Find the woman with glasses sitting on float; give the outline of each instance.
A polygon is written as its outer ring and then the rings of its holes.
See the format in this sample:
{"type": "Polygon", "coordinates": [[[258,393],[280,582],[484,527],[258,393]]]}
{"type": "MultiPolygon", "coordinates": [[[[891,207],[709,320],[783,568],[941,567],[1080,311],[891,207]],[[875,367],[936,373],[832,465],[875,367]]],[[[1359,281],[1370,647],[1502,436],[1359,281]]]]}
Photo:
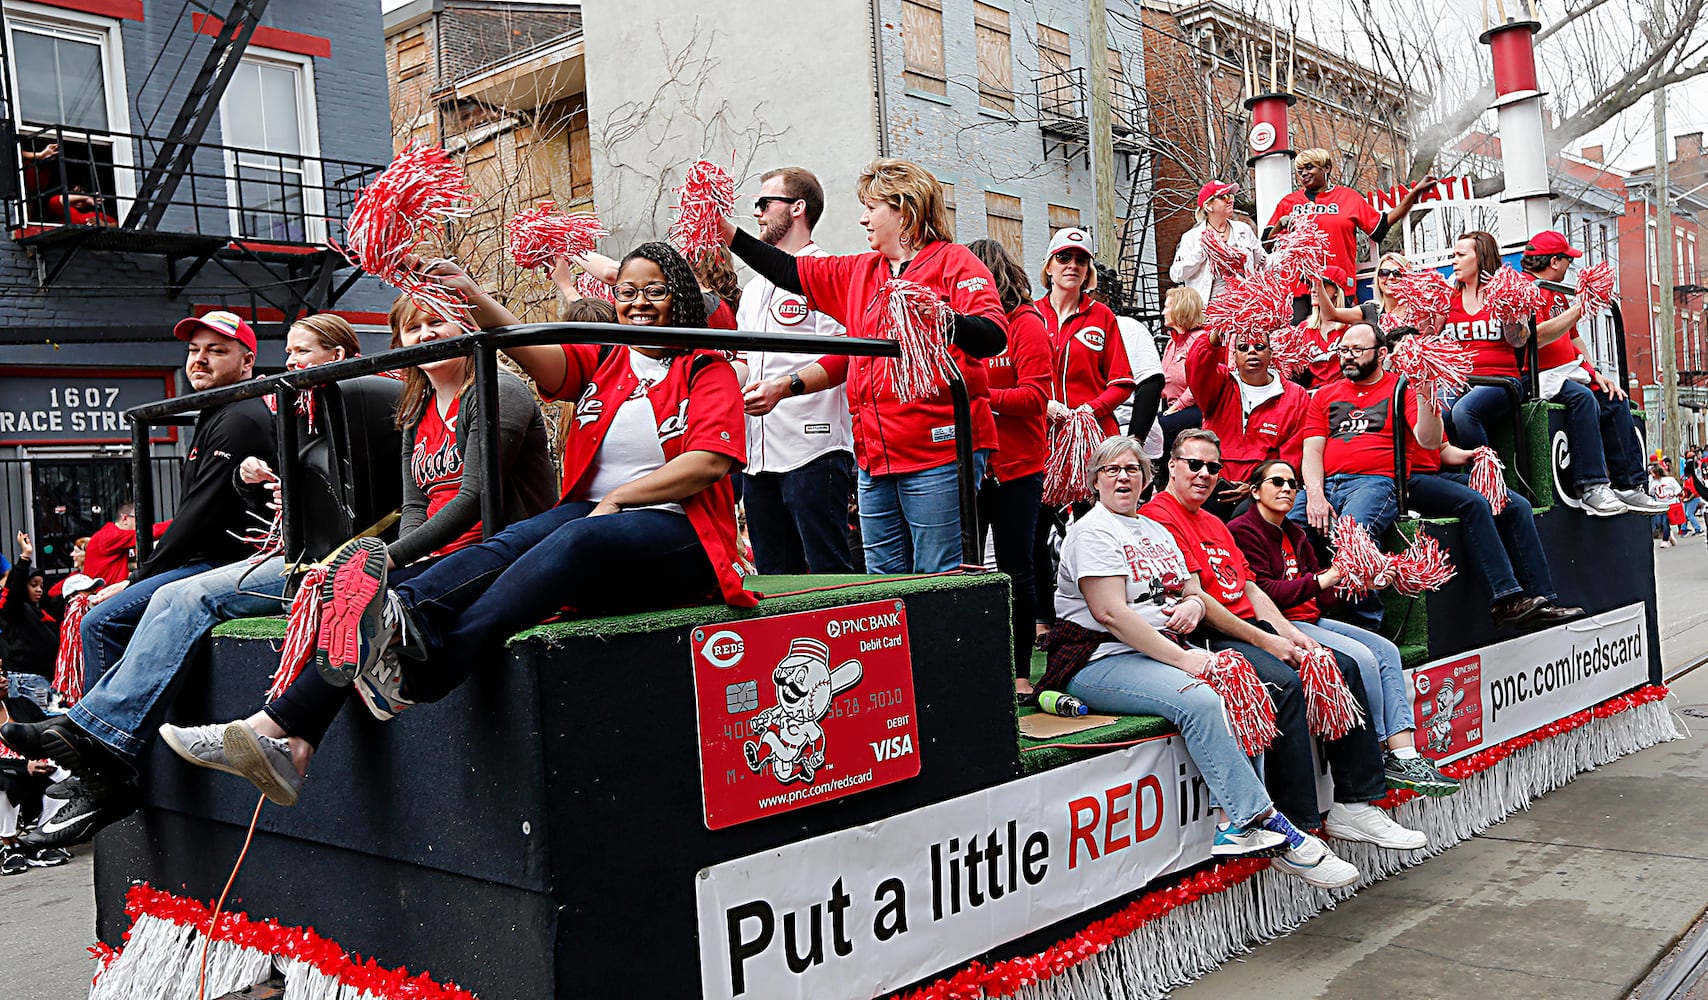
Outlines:
{"type": "Polygon", "coordinates": [[[1414,737],[1415,724],[1399,650],[1393,642],[1374,632],[1322,616],[1321,607],[1332,602],[1341,572],[1332,566],[1324,570],[1302,527],[1287,518],[1301,485],[1296,464],[1276,458],[1257,465],[1247,477],[1253,504],[1229,522],[1229,529],[1250,566],[1257,585],[1304,635],[1355,660],[1361,674],[1376,734],[1383,746],[1385,775],[1389,788],[1403,788],[1429,795],[1447,795],[1457,791],[1459,782],[1442,774],[1431,761],[1418,754],[1414,737]]]}

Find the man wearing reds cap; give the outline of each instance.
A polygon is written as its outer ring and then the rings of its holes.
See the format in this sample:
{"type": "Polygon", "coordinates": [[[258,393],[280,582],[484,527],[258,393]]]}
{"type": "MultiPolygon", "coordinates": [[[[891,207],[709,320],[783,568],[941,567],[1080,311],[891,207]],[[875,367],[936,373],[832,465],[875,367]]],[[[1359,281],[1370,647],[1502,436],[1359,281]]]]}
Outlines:
{"type": "Polygon", "coordinates": [[[1265,255],[1260,241],[1250,225],[1233,218],[1233,197],[1239,190],[1236,184],[1212,181],[1202,186],[1198,194],[1195,212],[1198,224],[1182,235],[1169,270],[1170,280],[1197,290],[1206,304],[1227,286],[1225,270],[1231,262],[1220,261],[1206,249],[1206,240],[1217,241],[1242,259],[1239,266],[1249,274],[1264,265],[1265,255]]]}
{"type": "MultiPolygon", "coordinates": [[[[1563,404],[1571,472],[1581,508],[1592,516],[1609,517],[1630,511],[1650,515],[1664,512],[1667,507],[1647,494],[1641,441],[1637,437],[1627,395],[1618,384],[1591,366],[1575,326],[1583,313],[1580,304],[1568,304],[1565,294],[1543,287],[1542,304],[1536,314],[1538,389],[1541,398],[1563,404]]],[[[1524,274],[1538,281],[1562,282],[1573,259],[1583,256],[1560,232],[1545,229],[1529,239],[1520,263],[1524,274]]]]}

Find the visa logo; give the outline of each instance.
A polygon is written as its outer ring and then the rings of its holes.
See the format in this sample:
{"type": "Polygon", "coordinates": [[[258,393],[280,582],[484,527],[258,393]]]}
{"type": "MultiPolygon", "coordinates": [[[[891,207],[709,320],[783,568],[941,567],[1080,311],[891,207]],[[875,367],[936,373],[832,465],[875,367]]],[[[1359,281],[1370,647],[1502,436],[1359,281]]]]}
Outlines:
{"type": "Polygon", "coordinates": [[[914,747],[909,733],[904,735],[874,742],[869,744],[877,762],[886,762],[914,753],[914,747]]]}

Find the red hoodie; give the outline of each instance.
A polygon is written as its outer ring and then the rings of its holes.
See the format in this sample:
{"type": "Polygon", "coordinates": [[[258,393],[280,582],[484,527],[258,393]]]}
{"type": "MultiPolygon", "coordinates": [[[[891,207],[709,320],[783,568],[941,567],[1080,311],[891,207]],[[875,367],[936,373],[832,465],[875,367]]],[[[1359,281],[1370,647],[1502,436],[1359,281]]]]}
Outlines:
{"type": "Polygon", "coordinates": [[[1043,317],[1038,308],[1028,302],[1009,314],[1008,345],[1002,353],[985,360],[991,405],[997,429],[998,447],[990,462],[990,472],[1000,483],[1043,472],[1049,450],[1046,413],[1050,381],[1050,351],[1043,317]]]}
{"type": "Polygon", "coordinates": [[[1052,354],[1051,398],[1062,402],[1071,409],[1089,403],[1105,435],[1118,434],[1119,430],[1113,415],[1116,408],[1131,395],[1135,385],[1130,364],[1115,316],[1108,307],[1083,295],[1079,309],[1062,324],[1047,295],[1034,303],[1045,322],[1052,354]]]}
{"type": "Polygon", "coordinates": [[[1220,437],[1225,480],[1244,482],[1260,462],[1280,457],[1299,469],[1302,458],[1303,430],[1311,395],[1296,383],[1272,374],[1282,387],[1280,394],[1258,404],[1247,417],[1243,412],[1241,389],[1223,359],[1223,348],[1211,344],[1208,336],[1195,339],[1187,350],[1186,367],[1188,382],[1203,416],[1203,426],[1220,437]]]}

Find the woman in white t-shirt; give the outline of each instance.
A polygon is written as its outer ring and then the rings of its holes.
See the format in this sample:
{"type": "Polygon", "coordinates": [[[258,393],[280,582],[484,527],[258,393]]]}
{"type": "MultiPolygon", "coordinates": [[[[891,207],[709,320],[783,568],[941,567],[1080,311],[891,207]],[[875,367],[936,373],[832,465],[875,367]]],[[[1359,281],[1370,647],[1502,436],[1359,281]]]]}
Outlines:
{"type": "Polygon", "coordinates": [[[1338,884],[1357,873],[1315,838],[1300,832],[1277,810],[1231,730],[1221,697],[1199,678],[1214,660],[1213,653],[1185,645],[1183,638],[1202,621],[1208,600],[1167,527],[1137,513],[1141,495],[1151,480],[1150,466],[1133,437],[1117,436],[1106,440],[1092,453],[1088,477],[1098,502],[1069,528],[1062,549],[1055,601],[1057,622],[1048,642],[1049,666],[1040,687],[1070,693],[1097,711],[1159,715],[1174,724],[1228,821],[1218,825],[1211,852],[1215,857],[1287,854],[1286,871],[1299,871],[1308,881],[1338,884]]]}

